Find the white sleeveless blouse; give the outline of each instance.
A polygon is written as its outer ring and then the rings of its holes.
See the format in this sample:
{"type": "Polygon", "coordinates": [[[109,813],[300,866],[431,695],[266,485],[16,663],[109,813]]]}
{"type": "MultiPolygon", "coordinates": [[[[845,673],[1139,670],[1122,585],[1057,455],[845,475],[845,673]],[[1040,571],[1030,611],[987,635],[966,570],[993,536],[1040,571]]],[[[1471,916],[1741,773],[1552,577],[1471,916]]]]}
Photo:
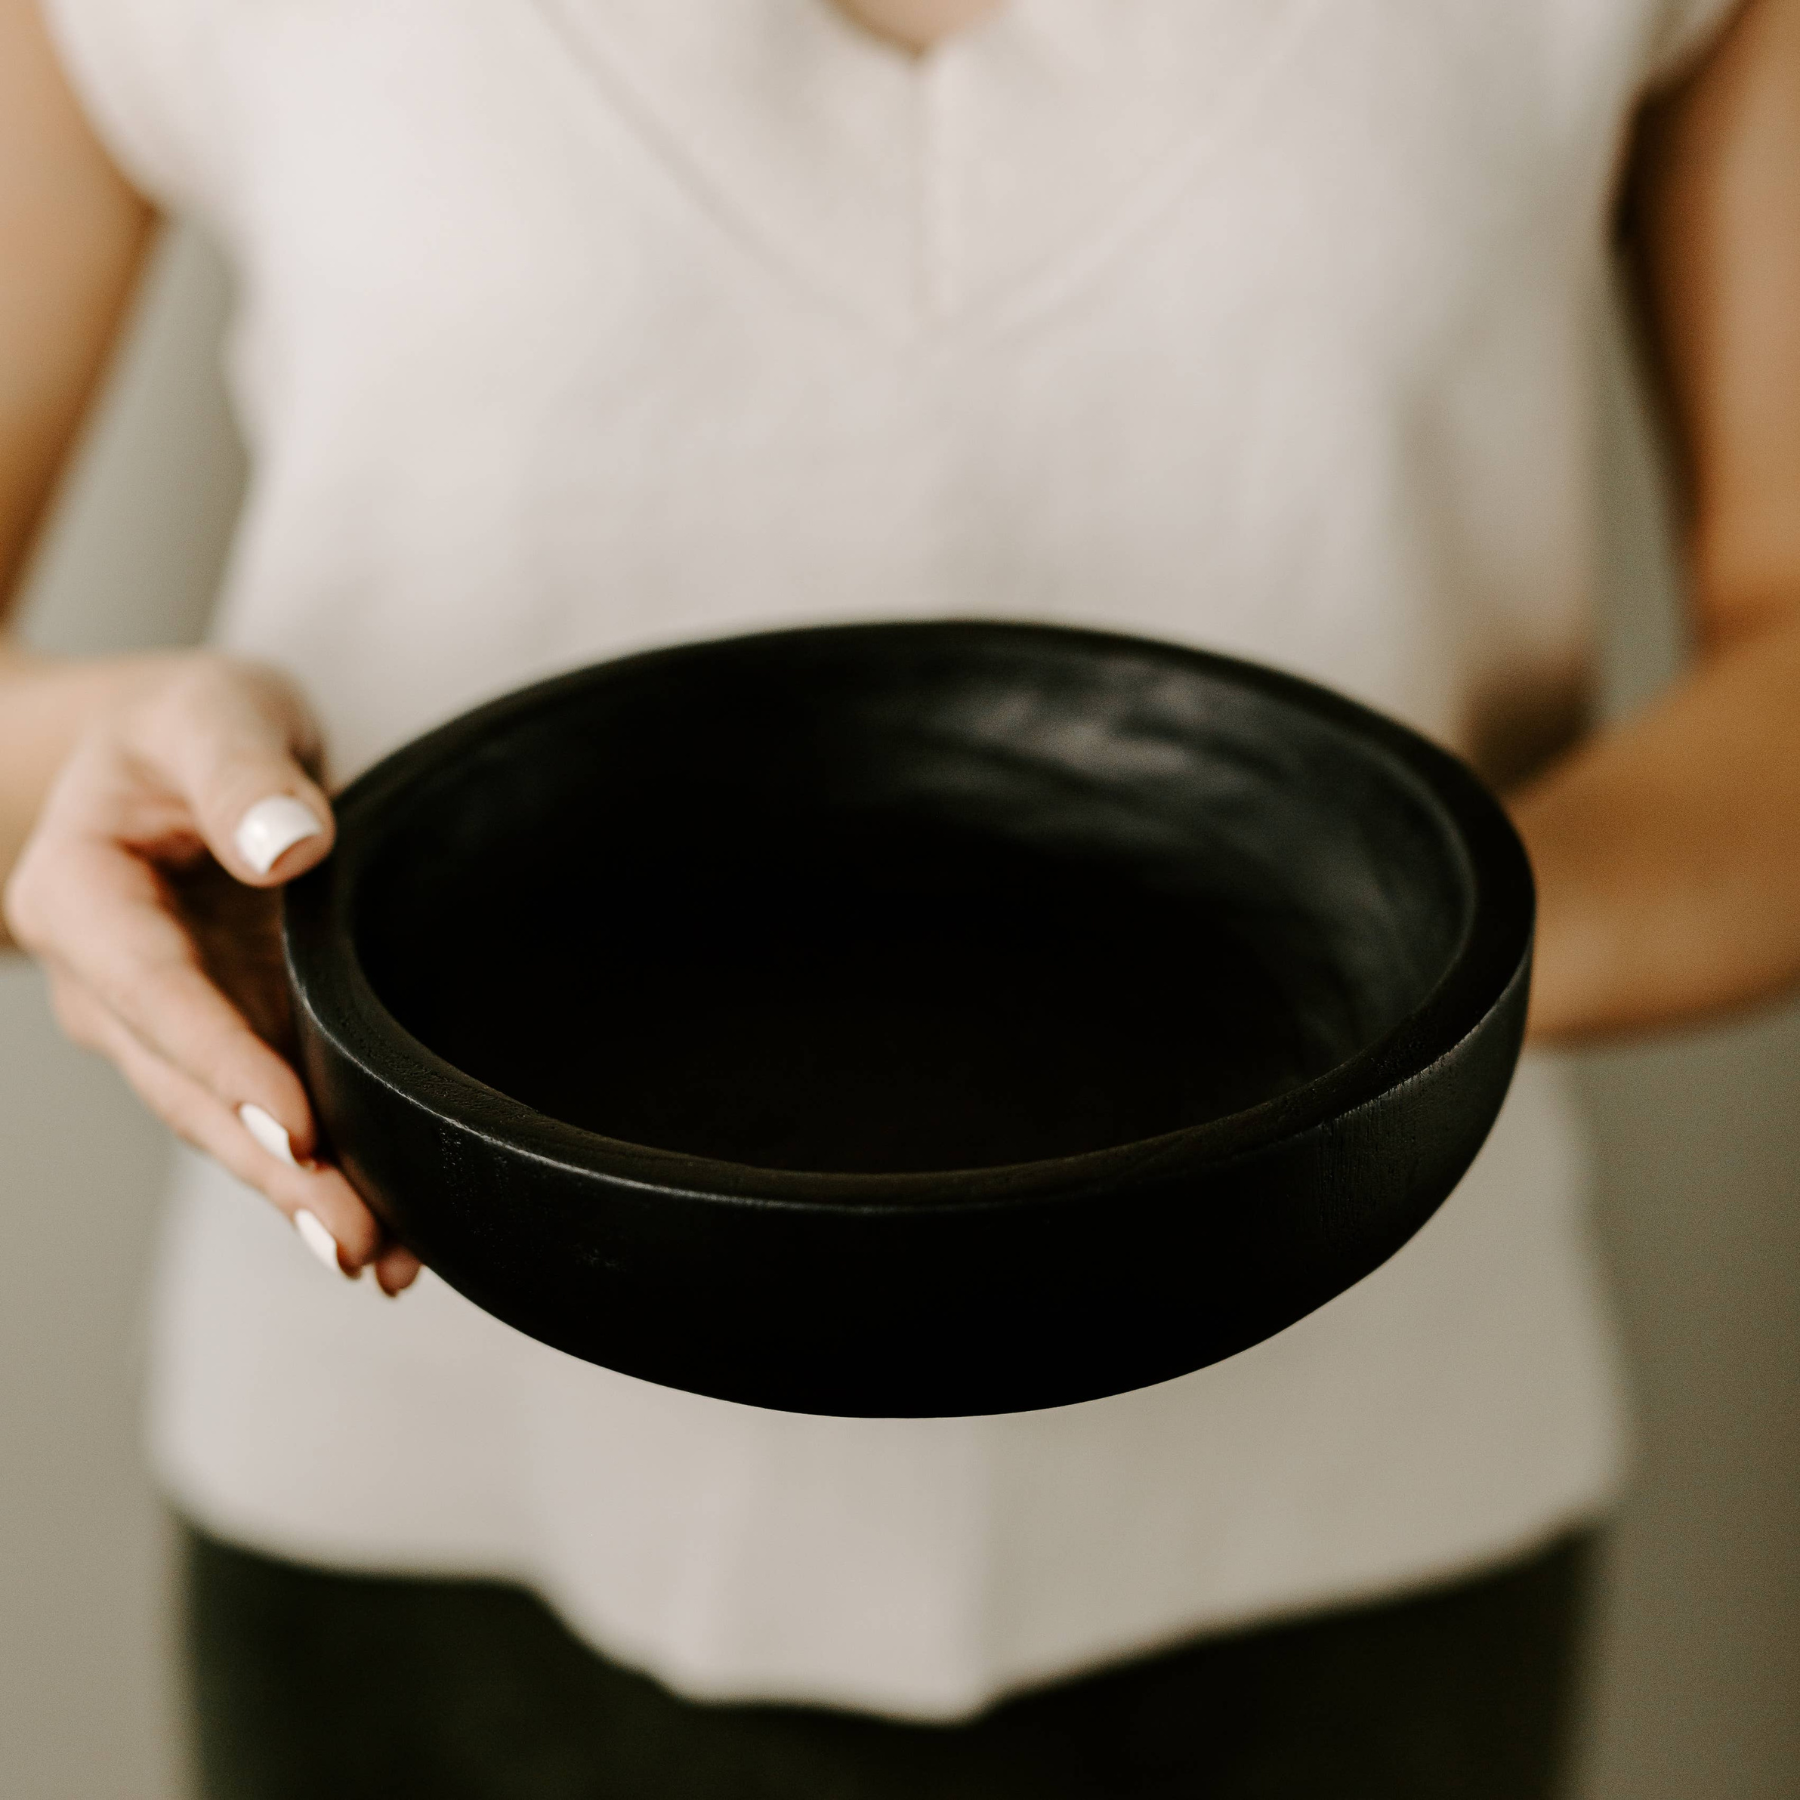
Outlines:
{"type": "MultiPolygon", "coordinates": [[[[1595,380],[1610,195],[1634,98],[1715,29],[1728,0],[1028,0],[915,64],[804,0],[47,0],[73,75],[118,157],[152,195],[202,216],[230,248],[244,283],[230,364],[257,471],[215,635],[292,670],[316,699],[342,776],[468,704],[553,670],[660,642],[810,620],[962,614],[1100,623],[1273,661],[1347,690],[1507,772],[1567,735],[1588,665],[1597,517],[1595,380]]],[[[274,1215],[210,1165],[184,1164],[159,1293],[152,1404],[156,1464],[178,1505],[228,1538],[329,1565],[517,1577],[591,1641],[695,1695],[789,1697],[952,1718],[1004,1690],[1202,1630],[1379,1593],[1502,1557],[1606,1506],[1622,1464],[1613,1364],[1580,1224],[1581,1159],[1555,1069],[1530,1061],[1477,1168],[1430,1226],[1383,1270],[1293,1329],[1224,1365],[1129,1396],[1040,1414],[942,1421],[845,1421],[773,1414],[663,1390],[570,1360],[487,1318],[429,1276],[396,1305],[323,1274],[274,1215]]]]}

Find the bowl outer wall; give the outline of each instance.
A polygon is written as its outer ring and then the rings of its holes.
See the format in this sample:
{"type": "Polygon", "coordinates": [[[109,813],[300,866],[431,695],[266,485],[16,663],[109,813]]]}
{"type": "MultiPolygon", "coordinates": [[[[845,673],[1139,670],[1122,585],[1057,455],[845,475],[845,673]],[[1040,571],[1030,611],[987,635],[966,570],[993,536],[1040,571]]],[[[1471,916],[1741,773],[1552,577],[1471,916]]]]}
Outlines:
{"type": "MultiPolygon", "coordinates": [[[[720,1398],[791,1411],[857,1416],[939,1416],[1024,1410],[1097,1398],[1190,1372],[1262,1341],[1353,1285],[1405,1244],[1457,1184],[1492,1126],[1518,1057],[1528,996],[1532,909],[1529,867],[1503,812],[1463,765],[1393,722],[1291,676],[1185,649],[1052,627],[847,627],[780,637],[907,632],[1038,633],[1205,667],[1335,717],[1397,757],[1453,819],[1478,877],[1473,928],[1443,981],[1395,1031],[1327,1076],[1250,1113],[1083,1158],[936,1177],[937,1197],[921,1204],[922,1178],[786,1176],[609,1143],[527,1109],[445,1064],[394,1022],[369,989],[350,947],[337,857],[290,889],[285,934],[303,1071],[328,1139],[349,1177],[392,1231],[472,1302],[545,1343],[626,1374],[720,1398]]],[[[344,836],[409,779],[545,692],[602,673],[582,670],[456,720],[369,771],[339,803],[344,836]]]]}

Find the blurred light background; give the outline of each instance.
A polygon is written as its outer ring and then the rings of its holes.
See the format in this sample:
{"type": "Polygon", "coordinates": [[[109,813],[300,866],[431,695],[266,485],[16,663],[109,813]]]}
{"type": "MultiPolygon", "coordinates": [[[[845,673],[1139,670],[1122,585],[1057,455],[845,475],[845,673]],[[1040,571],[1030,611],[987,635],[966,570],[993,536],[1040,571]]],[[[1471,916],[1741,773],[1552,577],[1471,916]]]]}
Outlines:
{"type": "MultiPolygon", "coordinates": [[[[1642,1454],[1635,1494],[1610,1543],[1577,1800],[1771,1800],[1800,1794],[1800,1008],[1728,1029],[1582,1058],[1603,1175],[1599,1221],[1635,1368],[1642,1454]]],[[[186,1791],[171,1612],[170,1536],[138,1457],[136,1360],[143,1278],[152,1250],[165,1142],[107,1068],[56,1037],[35,970],[0,960],[0,1793],[12,1800],[180,1800],[186,1791]]],[[[27,634],[41,647],[75,653],[190,641],[202,629],[245,475],[220,386],[217,355],[228,302],[224,275],[204,245],[182,234],[164,243],[130,337],[36,564],[27,601],[27,634]]],[[[1681,635],[1659,520],[1657,476],[1620,369],[1612,457],[1619,525],[1610,560],[1608,695],[1613,708],[1636,706],[1678,667],[1681,635]]]]}

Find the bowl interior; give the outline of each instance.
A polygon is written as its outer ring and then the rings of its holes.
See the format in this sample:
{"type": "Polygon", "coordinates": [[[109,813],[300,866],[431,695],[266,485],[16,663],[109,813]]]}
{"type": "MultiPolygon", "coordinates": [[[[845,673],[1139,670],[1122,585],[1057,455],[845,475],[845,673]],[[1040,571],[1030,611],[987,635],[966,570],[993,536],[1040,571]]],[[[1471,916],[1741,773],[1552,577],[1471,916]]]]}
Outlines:
{"type": "Polygon", "coordinates": [[[1424,784],[1351,714],[1213,663],[1109,639],[804,632],[707,646],[587,672],[491,713],[391,791],[350,901],[355,948],[373,991],[403,1027],[453,1066],[534,1109],[614,1140],[768,1169],[874,1174],[982,1168],[1065,1157],[1199,1125],[1289,1092],[1363,1050],[1418,1006],[1458,952],[1473,908],[1473,879],[1454,829],[1424,784]]]}

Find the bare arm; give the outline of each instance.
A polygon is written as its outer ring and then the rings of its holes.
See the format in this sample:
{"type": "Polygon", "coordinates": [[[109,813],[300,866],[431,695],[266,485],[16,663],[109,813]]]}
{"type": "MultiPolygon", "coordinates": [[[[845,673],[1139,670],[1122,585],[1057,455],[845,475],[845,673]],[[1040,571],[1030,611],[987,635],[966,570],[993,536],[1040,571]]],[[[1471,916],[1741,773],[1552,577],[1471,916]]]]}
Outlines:
{"type": "Polygon", "coordinates": [[[1632,219],[1646,318],[1682,460],[1699,658],[1693,673],[1645,715],[1587,745],[1516,799],[1514,812],[1540,874],[1541,922],[1531,1030],[1538,1039],[1567,1041],[1676,1023],[1772,999],[1800,981],[1800,0],[1754,0],[1705,65],[1647,116],[1635,157],[1632,219]]]}
{"type": "MultiPolygon", "coordinates": [[[[9,616],[38,524],[114,340],[152,234],[152,210],[118,172],[94,138],[63,81],[32,0],[0,0],[0,622],[9,616]]],[[[57,768],[64,762],[84,721],[135,676],[138,660],[56,663],[34,657],[0,634],[0,883],[11,869],[57,768]]]]}

